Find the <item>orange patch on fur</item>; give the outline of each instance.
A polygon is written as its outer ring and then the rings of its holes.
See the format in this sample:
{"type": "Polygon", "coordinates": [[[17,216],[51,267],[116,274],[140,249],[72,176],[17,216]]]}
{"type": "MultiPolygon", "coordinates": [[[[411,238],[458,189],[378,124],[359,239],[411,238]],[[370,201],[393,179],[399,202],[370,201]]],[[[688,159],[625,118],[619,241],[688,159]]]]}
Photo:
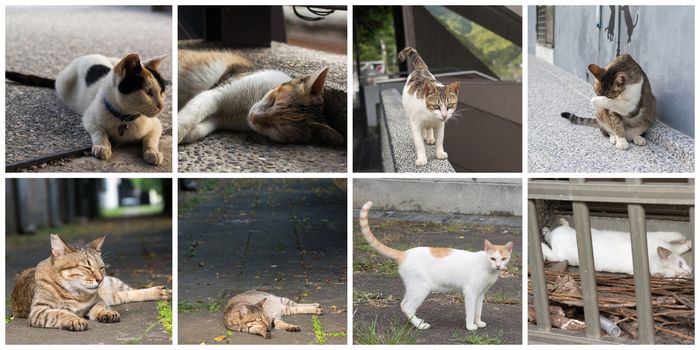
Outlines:
{"type": "Polygon", "coordinates": [[[431,247],[430,250],[431,255],[438,258],[442,258],[447,256],[451,254],[452,253],[452,249],[451,248],[431,247]]]}

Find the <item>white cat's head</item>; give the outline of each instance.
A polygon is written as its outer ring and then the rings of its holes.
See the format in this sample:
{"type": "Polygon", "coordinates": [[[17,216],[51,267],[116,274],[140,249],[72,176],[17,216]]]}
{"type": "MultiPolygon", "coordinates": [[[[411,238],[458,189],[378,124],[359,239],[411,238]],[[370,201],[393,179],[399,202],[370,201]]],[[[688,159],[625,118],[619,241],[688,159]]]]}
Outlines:
{"type": "Polygon", "coordinates": [[[161,56],[145,61],[142,65],[138,54],[129,54],[113,67],[113,85],[118,89],[114,94],[122,113],[129,114],[140,114],[149,117],[153,117],[159,114],[164,108],[165,83],[157,70],[158,66],[165,56],[161,56]]]}
{"type": "Polygon", "coordinates": [[[489,259],[490,265],[492,269],[505,270],[510,260],[513,247],[513,243],[509,242],[504,245],[495,245],[485,239],[484,244],[484,250],[486,254],[489,259]]]}
{"type": "Polygon", "coordinates": [[[682,256],[672,251],[661,246],[657,246],[657,255],[659,256],[660,266],[657,266],[652,274],[657,274],[666,277],[679,277],[688,278],[692,277],[692,270],[691,268],[682,256]]]}

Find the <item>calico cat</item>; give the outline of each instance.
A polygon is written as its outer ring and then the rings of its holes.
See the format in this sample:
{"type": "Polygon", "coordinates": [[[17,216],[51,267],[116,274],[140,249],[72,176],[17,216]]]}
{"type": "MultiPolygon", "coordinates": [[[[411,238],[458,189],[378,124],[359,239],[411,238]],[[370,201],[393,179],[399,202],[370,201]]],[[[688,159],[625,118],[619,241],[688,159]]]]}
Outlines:
{"type": "Polygon", "coordinates": [[[259,335],[267,339],[271,337],[271,331],[273,328],[280,329],[290,332],[299,332],[301,327],[287,323],[282,321],[281,317],[290,315],[305,314],[321,315],[323,310],[318,303],[308,304],[302,304],[296,303],[289,299],[275,296],[269,293],[255,290],[250,290],[237,295],[228,300],[224,310],[224,323],[227,329],[235,331],[259,335]]]}
{"type": "Polygon", "coordinates": [[[434,291],[442,292],[453,290],[460,290],[464,295],[466,319],[466,328],[472,331],[487,325],[481,319],[483,302],[485,294],[498,278],[500,270],[505,269],[509,263],[514,244],[510,242],[504,245],[495,245],[487,240],[484,241],[484,251],[472,252],[449,248],[421,247],[414,248],[404,251],[399,251],[388,247],[378,241],[371,231],[368,221],[368,214],[373,202],[368,202],[363,205],[360,214],[360,223],[363,236],[367,241],[377,252],[398,262],[398,270],[406,289],[404,297],[401,303],[401,309],[412,324],[419,329],[427,329],[431,326],[416,316],[416,312],[427,296],[434,291]]]}
{"type": "Polygon", "coordinates": [[[409,75],[403,90],[402,103],[409,120],[416,153],[416,165],[422,166],[427,164],[427,159],[424,142],[430,145],[436,144],[436,155],[438,159],[447,159],[448,155],[444,150],[443,144],[445,122],[451,118],[457,107],[460,82],[458,81],[448,85],[444,85],[437,81],[429,71],[427,66],[415,49],[411,47],[406,47],[397,55],[402,63],[410,58],[415,70],[409,75]]]}
{"type": "Polygon", "coordinates": [[[100,159],[107,160],[112,157],[112,143],[126,143],[141,142],[143,149],[142,157],[148,164],[159,165],[163,160],[163,155],[158,149],[159,140],[162,133],[162,125],[156,116],[164,109],[165,82],[157,70],[160,63],[166,56],[157,57],[146,61],[142,64],[137,54],[130,54],[122,59],[107,57],[100,55],[88,55],[77,58],[61,71],[55,80],[10,71],[6,71],[6,79],[31,86],[54,88],[62,102],[72,111],[81,115],[84,128],[89,133],[92,143],[92,155],[100,159]]]}
{"type": "MultiPolygon", "coordinates": [[[[692,270],[686,261],[680,255],[690,250],[692,246],[691,241],[686,239],[680,232],[647,232],[647,238],[649,265],[650,273],[655,276],[670,277],[692,277],[692,270]]],[[[591,229],[595,266],[595,270],[616,273],[634,274],[630,233],[605,230],[591,229]]],[[[545,240],[550,244],[551,248],[542,242],[542,249],[545,260],[554,261],[566,260],[571,266],[579,266],[576,236],[576,230],[570,227],[569,222],[562,218],[560,226],[551,231],[545,231],[545,240]]]]}
{"type": "Polygon", "coordinates": [[[591,103],[596,109],[596,118],[581,118],[572,113],[566,112],[561,113],[562,117],[568,119],[574,124],[599,127],[602,133],[617,149],[624,150],[629,148],[628,140],[640,146],[646,145],[646,141],[642,134],[654,124],[656,117],[656,100],[652,92],[650,83],[644,71],[628,53],[618,57],[605,68],[592,64],[587,67],[595,77],[594,90],[597,96],[591,98],[591,103]]]}
{"type": "Polygon", "coordinates": [[[41,262],[35,267],[23,271],[16,280],[11,296],[12,312],[16,318],[29,318],[30,327],[47,328],[54,328],[73,331],[84,331],[88,329],[88,319],[104,323],[120,322],[120,314],[108,307],[131,302],[144,301],[167,300],[170,296],[170,291],[162,286],[140,289],[133,289],[118,279],[106,275],[105,266],[101,256],[101,248],[105,237],[99,238],[83,246],[65,244],[58,235],[51,234],[51,256],[41,262]]]}
{"type": "Polygon", "coordinates": [[[179,143],[193,143],[217,130],[254,131],[280,143],[318,143],[332,145],[337,145],[345,143],[343,136],[327,124],[323,111],[323,93],[328,67],[322,68],[304,77],[293,79],[281,71],[256,69],[249,61],[233,53],[216,51],[199,51],[179,50],[178,87],[178,135],[179,143]]]}

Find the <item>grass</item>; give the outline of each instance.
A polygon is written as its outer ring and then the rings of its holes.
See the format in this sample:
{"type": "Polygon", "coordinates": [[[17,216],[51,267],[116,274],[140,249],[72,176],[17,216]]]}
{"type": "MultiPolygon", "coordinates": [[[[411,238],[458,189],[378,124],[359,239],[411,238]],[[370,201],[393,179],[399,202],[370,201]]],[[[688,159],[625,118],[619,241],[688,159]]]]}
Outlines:
{"type": "Polygon", "coordinates": [[[207,302],[200,301],[196,301],[194,304],[186,300],[180,301],[178,305],[178,312],[184,313],[187,312],[191,312],[199,310],[203,310],[207,311],[211,313],[215,313],[220,311],[223,303],[223,299],[216,299],[208,298],[207,302]]]}
{"type": "Polygon", "coordinates": [[[499,334],[495,337],[493,337],[486,335],[470,334],[466,336],[461,337],[457,335],[453,335],[452,341],[456,341],[467,344],[480,345],[498,345],[502,343],[501,336],[502,338],[503,331],[499,331],[499,334]]]}
{"type": "Polygon", "coordinates": [[[521,300],[520,296],[512,296],[505,293],[501,291],[497,291],[490,294],[485,295],[485,301],[490,304],[504,304],[519,305],[521,304],[521,300]]]}
{"type": "Polygon", "coordinates": [[[9,315],[11,316],[6,316],[6,324],[8,324],[12,322],[14,320],[14,316],[13,316],[9,315]]]}
{"type": "Polygon", "coordinates": [[[312,325],[316,342],[321,345],[325,345],[326,343],[326,334],[324,331],[319,318],[317,315],[312,315],[312,325]]]}
{"type": "Polygon", "coordinates": [[[163,211],[164,205],[160,204],[158,205],[143,205],[127,207],[120,207],[105,209],[100,210],[101,215],[106,218],[112,218],[121,217],[127,215],[153,215],[161,213],[163,211]]]}
{"type": "Polygon", "coordinates": [[[505,270],[515,275],[520,275],[521,273],[521,268],[519,267],[520,259],[518,259],[519,255],[520,254],[516,252],[512,252],[510,260],[505,270]]]}
{"type": "Polygon", "coordinates": [[[355,341],[357,344],[368,345],[375,345],[382,344],[386,345],[405,344],[416,344],[418,331],[409,323],[405,322],[389,321],[389,324],[387,328],[379,330],[377,324],[377,319],[375,318],[371,324],[356,328],[354,332],[355,341]]]}
{"type": "Polygon", "coordinates": [[[376,258],[381,260],[375,262],[375,259],[365,258],[361,258],[357,257],[353,263],[353,271],[363,271],[377,273],[389,277],[399,277],[398,266],[396,262],[382,257],[376,258]]]}
{"type": "Polygon", "coordinates": [[[160,321],[162,325],[164,330],[168,333],[169,337],[173,338],[172,337],[172,305],[170,301],[162,300],[157,302],[157,307],[160,321]]]}

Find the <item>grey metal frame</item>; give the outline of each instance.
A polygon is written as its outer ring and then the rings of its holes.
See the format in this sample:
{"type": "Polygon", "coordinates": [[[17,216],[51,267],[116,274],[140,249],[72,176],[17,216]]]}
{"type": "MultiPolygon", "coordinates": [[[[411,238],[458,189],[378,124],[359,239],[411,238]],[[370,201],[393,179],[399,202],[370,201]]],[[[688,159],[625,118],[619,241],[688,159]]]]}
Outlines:
{"type": "MultiPolygon", "coordinates": [[[[533,180],[529,181],[528,208],[528,226],[529,262],[537,322],[536,329],[529,332],[529,340],[557,343],[601,343],[601,336],[596,287],[589,212],[587,202],[602,202],[627,203],[629,216],[634,273],[637,318],[639,322],[639,342],[653,345],[655,333],[652,312],[649,264],[647,252],[645,204],[690,205],[690,228],[694,231],[694,179],[689,179],[687,183],[643,183],[642,179],[627,179],[623,182],[588,182],[584,179],[576,178],[568,181],[556,180],[533,180]],[[544,200],[561,200],[572,201],[573,213],[576,230],[584,308],[584,314],[586,325],[586,338],[552,333],[549,312],[549,299],[547,293],[543,257],[535,204],[537,199],[544,200]]],[[[694,232],[691,236],[694,245],[694,232]]]]}

